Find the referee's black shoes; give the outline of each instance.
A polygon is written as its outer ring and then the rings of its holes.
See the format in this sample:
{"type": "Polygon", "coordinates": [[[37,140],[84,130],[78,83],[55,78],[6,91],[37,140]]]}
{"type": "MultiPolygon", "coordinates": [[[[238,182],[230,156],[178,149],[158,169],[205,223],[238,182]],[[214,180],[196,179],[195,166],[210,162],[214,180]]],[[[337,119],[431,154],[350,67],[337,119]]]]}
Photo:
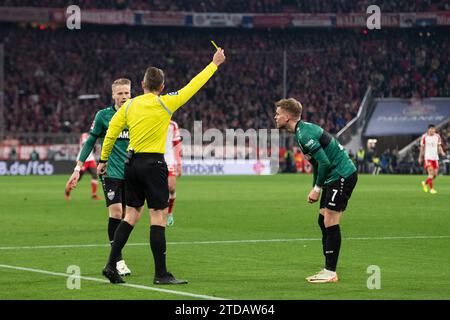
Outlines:
{"type": "Polygon", "coordinates": [[[161,285],[180,284],[185,284],[189,283],[185,280],[179,280],[175,278],[172,274],[168,272],[165,277],[155,277],[153,283],[157,285],[161,285]]]}
{"type": "Polygon", "coordinates": [[[114,284],[125,283],[125,282],[119,274],[116,268],[114,268],[108,265],[106,265],[102,272],[104,276],[110,280],[110,282],[114,284]]]}

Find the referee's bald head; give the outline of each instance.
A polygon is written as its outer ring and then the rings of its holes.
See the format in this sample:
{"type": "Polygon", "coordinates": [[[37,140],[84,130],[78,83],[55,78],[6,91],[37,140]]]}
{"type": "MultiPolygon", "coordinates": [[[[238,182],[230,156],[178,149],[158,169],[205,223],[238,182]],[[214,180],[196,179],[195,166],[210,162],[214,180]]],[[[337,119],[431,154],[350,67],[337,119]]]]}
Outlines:
{"type": "Polygon", "coordinates": [[[148,67],[146,71],[144,76],[143,85],[144,89],[146,89],[151,92],[158,91],[162,91],[164,83],[164,73],[161,69],[154,67],[148,67]]]}

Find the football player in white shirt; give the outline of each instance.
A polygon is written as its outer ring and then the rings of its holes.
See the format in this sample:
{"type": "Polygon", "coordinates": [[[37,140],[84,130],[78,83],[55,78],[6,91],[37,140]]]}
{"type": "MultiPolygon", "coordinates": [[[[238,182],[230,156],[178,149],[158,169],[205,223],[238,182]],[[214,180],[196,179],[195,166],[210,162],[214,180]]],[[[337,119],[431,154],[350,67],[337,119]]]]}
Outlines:
{"type": "MultiPolygon", "coordinates": [[[[93,200],[102,200],[97,194],[98,184],[98,178],[96,169],[97,165],[92,151],[89,155],[80,171],[80,177],[79,182],[86,171],[88,171],[91,176],[91,196],[93,200]]],[[[84,144],[89,137],[89,133],[82,133],[79,140],[80,146],[80,150],[77,156],[77,160],[79,157],[84,144]]],[[[65,199],[70,201],[70,194],[72,189],[70,186],[70,180],[66,183],[65,192],[65,199]]]]}
{"type": "Polygon", "coordinates": [[[171,226],[174,224],[173,209],[174,204],[176,197],[176,177],[181,175],[182,171],[181,158],[181,141],[182,141],[177,123],[174,121],[170,121],[166,143],[165,161],[166,161],[168,169],[169,201],[168,213],[167,222],[167,226],[171,226]]]}
{"type": "Polygon", "coordinates": [[[441,144],[441,140],[440,136],[436,132],[436,127],[431,123],[428,127],[427,133],[422,136],[420,146],[420,152],[418,161],[420,165],[424,159],[424,168],[428,171],[428,176],[426,181],[421,181],[424,192],[428,192],[428,185],[430,188],[430,194],[436,194],[437,192],[433,187],[433,180],[437,177],[439,168],[439,154],[445,157],[445,152],[444,152],[441,144]]]}

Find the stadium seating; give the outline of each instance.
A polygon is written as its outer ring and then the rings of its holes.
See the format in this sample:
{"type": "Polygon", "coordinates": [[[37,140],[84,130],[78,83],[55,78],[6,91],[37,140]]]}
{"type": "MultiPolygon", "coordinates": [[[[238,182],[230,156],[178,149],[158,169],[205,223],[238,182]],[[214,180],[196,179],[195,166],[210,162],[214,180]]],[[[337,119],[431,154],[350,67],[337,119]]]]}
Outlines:
{"type": "Polygon", "coordinates": [[[110,103],[110,85],[113,79],[124,76],[133,79],[133,95],[141,93],[140,82],[147,65],[157,65],[166,71],[166,87],[169,92],[178,89],[207,63],[213,51],[209,41],[212,37],[225,49],[229,58],[217,77],[188,103],[189,112],[179,112],[175,118],[183,128],[191,128],[194,120],[203,120],[203,128],[262,128],[273,127],[273,102],[283,96],[283,50],[286,50],[286,94],[296,97],[305,105],[304,118],[319,124],[332,133],[338,132],[356,113],[367,86],[372,83],[377,97],[396,97],[409,98],[413,95],[423,97],[450,96],[450,41],[442,32],[416,30],[386,30],[365,35],[353,30],[327,31],[304,31],[212,30],[196,30],[195,34],[188,29],[151,29],[123,27],[99,28],[86,26],[82,32],[72,32],[65,29],[45,30],[8,26],[0,30],[0,36],[5,39],[5,118],[6,132],[11,135],[22,132],[77,133],[88,130],[96,110],[110,103]],[[99,94],[99,98],[92,100],[78,99],[82,94],[99,94]]]}

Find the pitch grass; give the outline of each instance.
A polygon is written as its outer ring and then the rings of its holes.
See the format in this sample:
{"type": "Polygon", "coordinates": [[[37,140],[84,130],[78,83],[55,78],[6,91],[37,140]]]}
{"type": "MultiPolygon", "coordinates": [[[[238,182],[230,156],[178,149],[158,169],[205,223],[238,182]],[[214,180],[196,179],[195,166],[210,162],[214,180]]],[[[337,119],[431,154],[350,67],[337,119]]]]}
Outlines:
{"type": "MultiPolygon", "coordinates": [[[[343,239],[338,271],[341,281],[335,284],[312,285],[303,279],[322,268],[323,264],[319,229],[317,223],[318,204],[310,205],[305,200],[310,188],[311,177],[306,175],[278,175],[253,177],[183,177],[178,181],[175,211],[175,226],[167,229],[169,270],[178,277],[190,280],[188,285],[163,288],[230,299],[450,299],[449,277],[450,219],[450,177],[440,177],[436,182],[437,195],[425,194],[421,189],[419,176],[372,176],[362,175],[341,223],[343,239]],[[367,285],[367,267],[375,264],[381,269],[381,290],[368,290],[367,285]],[[272,242],[191,243],[202,241],[281,239],[303,239],[307,240],[272,242]],[[382,237],[401,237],[388,239],[382,237]]],[[[107,244],[107,212],[103,201],[90,200],[90,188],[88,179],[83,180],[68,203],[63,199],[63,189],[67,176],[34,177],[0,177],[0,264],[64,273],[69,265],[79,265],[83,276],[103,279],[101,271],[109,252],[109,247],[31,248],[4,249],[6,247],[99,244],[107,244]]],[[[193,299],[183,296],[82,280],[80,290],[67,290],[66,285],[67,278],[0,267],[0,299],[193,299]]],[[[149,222],[145,213],[129,239],[130,244],[143,243],[124,248],[124,256],[134,275],[126,278],[128,283],[152,286],[153,262],[148,244],[149,222]]]]}

